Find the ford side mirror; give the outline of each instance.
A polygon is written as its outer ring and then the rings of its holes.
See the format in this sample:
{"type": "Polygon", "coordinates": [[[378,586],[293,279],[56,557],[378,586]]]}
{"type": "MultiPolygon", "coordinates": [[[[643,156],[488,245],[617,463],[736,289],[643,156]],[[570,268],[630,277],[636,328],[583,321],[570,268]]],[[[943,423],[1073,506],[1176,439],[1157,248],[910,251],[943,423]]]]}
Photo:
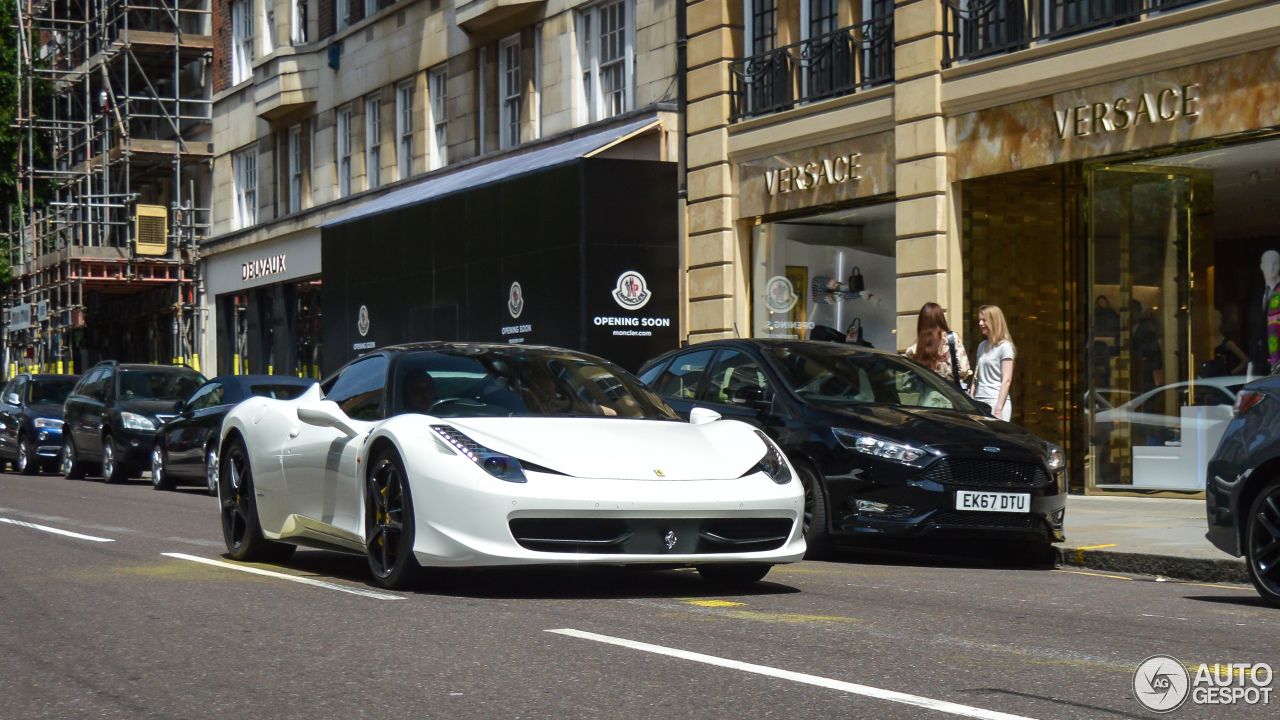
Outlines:
{"type": "Polygon", "coordinates": [[[185,401],[181,400],[175,401],[173,410],[178,413],[182,412],[185,405],[185,401]]]}
{"type": "Polygon", "coordinates": [[[765,404],[764,393],[761,387],[753,385],[742,385],[736,391],[732,399],[732,404],[759,409],[762,409],[765,404]]]}
{"type": "Polygon", "coordinates": [[[355,437],[359,433],[348,424],[346,416],[336,404],[330,401],[322,401],[316,404],[297,408],[298,418],[301,422],[318,427],[331,427],[340,431],[350,437],[355,437]]]}
{"type": "Polygon", "coordinates": [[[721,415],[714,411],[706,408],[698,407],[694,407],[690,412],[689,420],[692,425],[699,425],[711,423],[721,419],[721,415]]]}
{"type": "Polygon", "coordinates": [[[20,399],[17,393],[8,393],[5,398],[5,403],[13,405],[20,405],[20,399]]]}

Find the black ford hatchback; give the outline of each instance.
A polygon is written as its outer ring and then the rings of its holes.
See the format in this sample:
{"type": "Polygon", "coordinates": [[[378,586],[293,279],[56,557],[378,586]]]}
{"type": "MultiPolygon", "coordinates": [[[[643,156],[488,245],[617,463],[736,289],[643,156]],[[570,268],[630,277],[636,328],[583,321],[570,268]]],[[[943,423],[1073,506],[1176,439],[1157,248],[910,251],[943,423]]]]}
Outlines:
{"type": "Polygon", "coordinates": [[[671,352],[644,364],[639,376],[685,417],[696,405],[758,426],[779,443],[799,472],[806,490],[805,531],[812,556],[868,538],[906,537],[947,533],[1005,538],[1034,550],[1061,539],[1066,497],[1065,459],[1062,450],[1017,426],[994,419],[987,410],[933,372],[895,354],[834,343],[753,339],[710,342],[671,352]]]}

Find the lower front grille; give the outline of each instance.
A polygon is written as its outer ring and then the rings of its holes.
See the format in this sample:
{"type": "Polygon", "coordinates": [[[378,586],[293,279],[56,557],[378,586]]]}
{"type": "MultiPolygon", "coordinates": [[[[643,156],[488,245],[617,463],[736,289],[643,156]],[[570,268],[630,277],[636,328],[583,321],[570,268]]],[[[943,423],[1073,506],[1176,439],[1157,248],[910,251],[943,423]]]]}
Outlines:
{"type": "Polygon", "coordinates": [[[785,518],[515,518],[508,523],[513,537],[524,548],[540,552],[606,554],[671,554],[742,553],[777,549],[783,546],[792,532],[793,520],[785,518]]]}
{"type": "Polygon", "coordinates": [[[1042,516],[1014,513],[939,511],[929,517],[929,521],[943,527],[985,528],[1024,529],[1032,530],[1042,528],[1044,523],[1042,516]]]}

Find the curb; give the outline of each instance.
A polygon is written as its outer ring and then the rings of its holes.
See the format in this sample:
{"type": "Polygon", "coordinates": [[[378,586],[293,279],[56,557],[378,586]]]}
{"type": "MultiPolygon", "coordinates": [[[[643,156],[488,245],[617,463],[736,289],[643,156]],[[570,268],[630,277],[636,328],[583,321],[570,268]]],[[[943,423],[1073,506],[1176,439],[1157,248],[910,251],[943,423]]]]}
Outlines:
{"type": "Polygon", "coordinates": [[[1205,559],[1158,555],[1055,547],[1056,565],[1116,572],[1162,576],[1174,579],[1201,582],[1227,582],[1251,585],[1244,560],[1238,559],[1205,559]]]}

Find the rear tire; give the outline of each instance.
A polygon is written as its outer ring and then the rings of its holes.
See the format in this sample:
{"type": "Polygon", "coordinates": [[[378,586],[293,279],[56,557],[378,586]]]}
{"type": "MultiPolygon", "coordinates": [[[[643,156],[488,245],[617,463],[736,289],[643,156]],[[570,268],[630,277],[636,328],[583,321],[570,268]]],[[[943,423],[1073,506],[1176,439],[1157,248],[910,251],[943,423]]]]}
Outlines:
{"type": "Polygon", "coordinates": [[[695,566],[697,570],[704,580],[714,585],[723,586],[743,586],[753,584],[762,580],[769,572],[772,566],[765,564],[708,564],[695,566]]]}
{"type": "Polygon", "coordinates": [[[153,446],[151,453],[151,467],[150,476],[152,484],[154,490],[161,491],[173,490],[175,484],[173,479],[166,469],[166,455],[161,442],[156,442],[153,446]]]}
{"type": "Polygon", "coordinates": [[[74,441],[68,432],[64,438],[61,454],[61,473],[65,479],[70,479],[79,480],[85,478],[85,469],[83,464],[79,459],[75,448],[74,441]]]}
{"type": "Polygon", "coordinates": [[[1262,598],[1270,605],[1280,608],[1280,480],[1273,480],[1264,487],[1254,502],[1247,520],[1244,547],[1248,575],[1262,598]]]}
{"type": "Polygon", "coordinates": [[[15,470],[21,474],[26,475],[33,475],[38,473],[40,469],[40,463],[33,445],[29,436],[24,434],[19,437],[18,446],[18,456],[14,464],[15,470]]]}
{"type": "Polygon", "coordinates": [[[236,438],[231,444],[220,466],[222,475],[219,479],[221,513],[224,541],[230,556],[237,561],[260,562],[284,561],[296,551],[295,546],[266,539],[262,533],[257,511],[251,469],[246,448],[242,440],[236,438]]]}
{"type": "Polygon", "coordinates": [[[793,463],[804,489],[803,532],[807,547],[805,559],[818,560],[830,558],[834,551],[834,544],[828,532],[828,516],[827,503],[824,490],[817,473],[804,463],[793,463]]]}
{"type": "Polygon", "coordinates": [[[108,434],[103,437],[103,448],[101,468],[101,472],[104,482],[108,484],[115,484],[120,483],[127,479],[128,474],[120,461],[120,456],[113,437],[108,434]]]}
{"type": "Polygon", "coordinates": [[[421,574],[421,568],[413,553],[415,535],[413,505],[406,472],[402,460],[394,449],[388,448],[381,451],[371,467],[366,483],[366,526],[368,534],[366,541],[367,556],[374,580],[381,587],[391,589],[404,589],[410,587],[421,574]]]}

